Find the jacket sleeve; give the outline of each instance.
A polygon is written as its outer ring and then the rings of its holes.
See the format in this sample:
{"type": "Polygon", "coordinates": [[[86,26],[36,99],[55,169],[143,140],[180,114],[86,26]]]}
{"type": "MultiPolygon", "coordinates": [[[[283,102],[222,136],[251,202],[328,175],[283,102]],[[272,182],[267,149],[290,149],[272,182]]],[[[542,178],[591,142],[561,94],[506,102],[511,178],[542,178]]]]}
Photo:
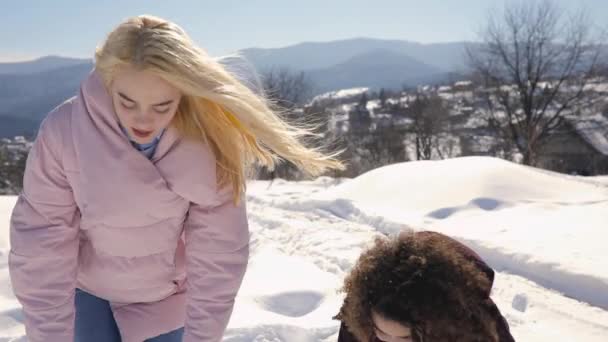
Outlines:
{"type": "Polygon", "coordinates": [[[13,291],[23,308],[27,338],[31,342],[61,342],[73,340],[74,320],[74,291],[77,268],[79,215],[71,188],[66,178],[61,161],[61,146],[57,126],[47,118],[41,126],[37,137],[27,159],[23,189],[13,210],[10,223],[10,236],[11,248],[9,256],[9,269],[13,291]]]}
{"type": "Polygon", "coordinates": [[[221,341],[233,309],[235,298],[240,287],[247,267],[249,252],[249,233],[244,198],[237,206],[233,201],[232,192],[225,191],[218,194],[212,204],[191,204],[185,226],[187,286],[187,303],[184,342],[210,342],[221,341]]]}

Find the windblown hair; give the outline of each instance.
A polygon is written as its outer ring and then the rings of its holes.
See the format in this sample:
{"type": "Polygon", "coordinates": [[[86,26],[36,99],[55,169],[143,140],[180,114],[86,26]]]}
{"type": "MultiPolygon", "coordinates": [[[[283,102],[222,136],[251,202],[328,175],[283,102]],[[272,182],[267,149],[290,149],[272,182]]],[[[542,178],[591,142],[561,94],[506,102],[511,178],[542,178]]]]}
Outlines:
{"type": "Polygon", "coordinates": [[[343,169],[342,163],[336,159],[336,154],[326,154],[319,149],[305,146],[304,139],[315,135],[310,128],[296,126],[285,121],[262,94],[256,94],[192,41],[183,29],[171,22],[157,17],[144,15],[130,18],[117,26],[97,49],[95,55],[95,67],[108,86],[125,65],[151,72],[161,77],[182,92],[183,96],[172,124],[183,137],[202,141],[210,147],[216,157],[217,182],[220,187],[231,186],[237,202],[245,189],[246,179],[256,165],[273,169],[278,161],[287,160],[309,175],[317,175],[329,169],[343,169]]]}
{"type": "Polygon", "coordinates": [[[470,259],[463,251],[466,247],[444,235],[428,232],[413,233],[407,232],[391,238],[378,238],[373,246],[364,252],[346,279],[343,289],[346,296],[338,318],[347,326],[349,331],[361,342],[374,341],[374,328],[371,316],[372,310],[385,318],[399,323],[411,329],[413,341],[425,342],[464,341],[473,342],[477,341],[490,342],[499,340],[495,318],[491,313],[494,305],[489,298],[493,278],[474,261],[470,259]]]}

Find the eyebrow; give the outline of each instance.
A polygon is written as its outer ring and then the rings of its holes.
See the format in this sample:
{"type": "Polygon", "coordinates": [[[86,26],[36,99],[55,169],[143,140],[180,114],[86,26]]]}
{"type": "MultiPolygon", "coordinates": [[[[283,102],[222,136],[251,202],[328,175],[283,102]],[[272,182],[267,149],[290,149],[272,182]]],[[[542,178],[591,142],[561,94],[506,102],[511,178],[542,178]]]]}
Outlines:
{"type": "MultiPolygon", "coordinates": [[[[128,101],[136,103],[137,102],[130,98],[126,95],[120,92],[118,92],[118,95],[122,98],[128,101]]],[[[153,106],[163,106],[168,105],[174,102],[174,100],[167,100],[169,101],[160,102],[162,103],[153,104],[153,106]]]]}
{"type": "MultiPolygon", "coordinates": [[[[373,323],[373,327],[382,333],[387,335],[391,335],[387,333],[382,330],[375,325],[375,323],[373,323]]],[[[394,336],[392,337],[401,338],[410,338],[411,336],[411,334],[409,334],[405,336],[394,336]]]]}

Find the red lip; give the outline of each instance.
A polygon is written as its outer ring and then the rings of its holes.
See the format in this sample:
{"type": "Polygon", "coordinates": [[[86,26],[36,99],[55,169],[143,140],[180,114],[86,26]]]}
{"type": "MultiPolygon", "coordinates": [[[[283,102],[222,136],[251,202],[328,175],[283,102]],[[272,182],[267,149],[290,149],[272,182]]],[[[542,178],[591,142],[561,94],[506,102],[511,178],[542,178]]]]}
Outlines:
{"type": "Polygon", "coordinates": [[[133,133],[137,136],[141,138],[143,138],[147,137],[152,134],[153,131],[146,131],[138,130],[134,128],[132,128],[133,133]]]}

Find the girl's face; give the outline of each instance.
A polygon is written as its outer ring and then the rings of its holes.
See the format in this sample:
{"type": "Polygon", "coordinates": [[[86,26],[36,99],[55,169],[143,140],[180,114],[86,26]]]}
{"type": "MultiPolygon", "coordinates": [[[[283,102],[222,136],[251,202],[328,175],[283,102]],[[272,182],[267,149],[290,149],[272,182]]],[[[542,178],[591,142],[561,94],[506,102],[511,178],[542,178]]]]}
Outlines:
{"type": "Polygon", "coordinates": [[[175,115],[182,95],[179,90],[160,77],[148,71],[143,71],[130,67],[126,67],[117,73],[110,86],[114,109],[120,123],[127,131],[132,140],[141,144],[149,143],[167,127],[175,115]]]}
{"type": "Polygon", "coordinates": [[[381,341],[386,342],[411,342],[413,341],[410,329],[407,327],[399,323],[385,318],[375,312],[372,311],[372,320],[374,325],[374,329],[376,337],[381,341]]]}

